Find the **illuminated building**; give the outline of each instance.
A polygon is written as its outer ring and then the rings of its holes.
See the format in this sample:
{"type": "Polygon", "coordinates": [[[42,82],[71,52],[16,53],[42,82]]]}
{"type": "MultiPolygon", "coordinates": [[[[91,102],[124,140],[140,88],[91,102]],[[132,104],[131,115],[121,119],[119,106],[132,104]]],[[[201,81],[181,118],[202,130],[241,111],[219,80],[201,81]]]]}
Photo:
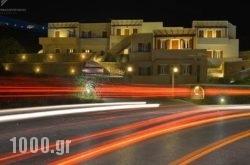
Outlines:
{"type": "MultiPolygon", "coordinates": [[[[90,23],[68,22],[48,23],[48,36],[39,38],[39,42],[43,48],[43,55],[46,55],[46,64],[52,63],[59,65],[58,63],[68,65],[68,70],[62,73],[74,75],[82,73],[82,64],[91,59],[96,62],[112,75],[119,75],[124,76],[129,75],[133,83],[158,83],[162,84],[171,83],[171,68],[178,67],[179,71],[175,76],[175,83],[199,83],[206,82],[207,77],[224,77],[224,62],[239,61],[238,54],[239,41],[236,37],[236,27],[227,21],[193,21],[191,28],[177,27],[167,27],[163,26],[163,22],[145,22],[139,18],[135,20],[112,20],[106,23],[90,23]],[[127,66],[130,67],[129,71],[127,66]]],[[[27,57],[22,61],[27,63],[31,57],[27,57]]],[[[40,63],[41,71],[46,71],[40,63]]],[[[7,68],[14,68],[9,63],[7,68]]]]}

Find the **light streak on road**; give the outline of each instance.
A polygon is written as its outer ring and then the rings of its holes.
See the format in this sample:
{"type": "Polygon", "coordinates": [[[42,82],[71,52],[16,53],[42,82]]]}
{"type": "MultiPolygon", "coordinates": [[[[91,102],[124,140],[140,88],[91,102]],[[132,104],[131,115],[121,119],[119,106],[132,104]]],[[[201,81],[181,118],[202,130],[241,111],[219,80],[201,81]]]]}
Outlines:
{"type": "Polygon", "coordinates": [[[205,90],[205,95],[211,96],[215,96],[219,94],[222,94],[232,96],[243,96],[241,95],[245,96],[243,95],[249,96],[250,94],[250,89],[248,88],[241,88],[239,89],[230,87],[226,88],[227,87],[220,88],[218,87],[214,88],[216,87],[211,88],[213,87],[207,87],[205,90]]]}
{"type": "MultiPolygon", "coordinates": [[[[7,78],[0,78],[0,98],[21,97],[51,96],[70,96],[80,92],[82,92],[82,87],[78,85],[71,79],[55,78],[57,77],[42,78],[20,77],[9,77],[7,78]]],[[[104,98],[128,98],[126,97],[135,98],[144,98],[151,97],[149,98],[159,97],[163,97],[167,98],[172,96],[173,98],[172,87],[168,85],[164,85],[128,84],[97,84],[95,88],[97,92],[99,97],[104,98]]],[[[227,86],[219,87],[205,86],[205,96],[214,96],[222,94],[232,96],[250,96],[250,89],[246,87],[237,87],[227,86]]],[[[174,96],[179,97],[190,97],[192,92],[191,87],[183,85],[179,85],[175,87],[174,96]]]]}
{"type": "MultiPolygon", "coordinates": [[[[126,125],[117,127],[115,128],[109,129],[102,131],[79,137],[73,138],[71,140],[71,146],[80,143],[84,142],[88,140],[93,140],[99,138],[105,137],[119,133],[126,131],[127,131],[144,127],[156,124],[163,122],[165,122],[184,117],[201,113],[204,113],[204,110],[194,110],[190,111],[179,113],[169,115],[146,120],[144,121],[138,122],[131,124],[126,125]]],[[[6,161],[14,159],[21,159],[29,157],[34,156],[40,153],[41,155],[41,152],[35,153],[37,154],[33,153],[29,152],[24,153],[20,153],[12,154],[14,153],[4,155],[0,157],[0,163],[4,161],[6,161]]],[[[50,150],[51,149],[55,149],[56,147],[56,143],[49,145],[50,150]]],[[[41,151],[41,148],[39,148],[39,151],[41,151]]]]}
{"type": "MultiPolygon", "coordinates": [[[[88,135],[83,136],[74,138],[71,139],[73,145],[84,142],[88,140],[92,140],[98,138],[100,138],[116,134],[126,131],[141,128],[143,127],[158,124],[156,123],[168,122],[184,117],[189,117],[189,120],[188,118],[180,119],[180,121],[177,121],[171,123],[174,125],[182,124],[183,120],[187,122],[191,120],[195,120],[196,117],[197,119],[197,120],[201,120],[203,115],[203,117],[205,117],[203,113],[211,113],[205,115],[211,115],[215,112],[208,112],[211,111],[216,111],[216,115],[222,115],[234,113],[239,113],[240,111],[239,110],[233,111],[217,112],[215,107],[211,108],[211,109],[202,107],[204,108],[200,109],[173,114],[166,116],[150,119],[144,121],[118,127],[106,130],[100,132],[92,133],[88,135]],[[202,112],[202,116],[197,117],[192,116],[198,114],[202,112]]],[[[13,154],[14,153],[3,155],[0,158],[0,162],[5,162],[11,160],[17,160],[29,158],[42,153],[39,152],[35,154],[34,153],[26,152],[25,154],[21,153],[13,154]]],[[[56,144],[50,144],[50,149],[55,148],[56,144]]],[[[54,107],[53,105],[52,108],[54,107]]]]}
{"type": "MultiPolygon", "coordinates": [[[[237,118],[245,117],[249,117],[250,113],[234,114],[229,114],[233,112],[224,111],[223,114],[226,115],[227,113],[230,115],[217,117],[218,113],[219,112],[215,112],[211,114],[205,114],[198,116],[191,117],[176,121],[165,124],[162,124],[151,128],[131,134],[127,136],[106,142],[100,145],[90,149],[68,157],[60,159],[60,160],[50,163],[50,165],[61,164],[59,165],[71,164],[75,164],[86,161],[112,151],[131,145],[148,139],[168,133],[192,127],[219,121],[237,118]]],[[[220,114],[222,113],[221,111],[220,114]]]]}
{"type": "MultiPolygon", "coordinates": [[[[80,143],[84,142],[88,140],[92,140],[116,134],[126,131],[140,128],[148,126],[153,125],[164,122],[167,122],[181,118],[190,116],[197,115],[200,113],[208,113],[211,111],[208,109],[198,109],[194,110],[178,113],[160,117],[155,118],[146,120],[144,121],[138,122],[131,124],[126,125],[110,129],[98,132],[83,136],[74,138],[71,139],[71,146],[80,143]]],[[[26,152],[25,154],[23,153],[19,153],[15,154],[11,153],[11,154],[4,155],[0,158],[0,162],[1,162],[13,159],[22,159],[33,156],[34,156],[40,153],[35,154],[30,152],[26,152]]],[[[56,145],[57,144],[51,144],[49,148],[51,149],[55,149],[56,145]]],[[[42,148],[39,148],[39,152],[41,149],[42,148]]],[[[230,113],[234,113],[232,112],[227,112],[230,113]]]]}
{"type": "Polygon", "coordinates": [[[90,112],[103,111],[115,110],[122,109],[127,109],[146,108],[154,108],[159,107],[159,104],[135,104],[131,105],[117,105],[111,106],[97,107],[79,108],[68,109],[60,110],[47,111],[39,112],[28,113],[20,114],[13,114],[0,116],[0,122],[4,122],[15,121],[20,120],[37,118],[44,117],[49,117],[53,116],[64,115],[73,114],[90,112]]]}
{"type": "Polygon", "coordinates": [[[121,105],[125,105],[142,104],[146,104],[146,102],[144,101],[138,102],[134,102],[130,101],[132,102],[124,102],[106,103],[94,103],[78,104],[60,105],[49,106],[31,107],[20,108],[4,109],[0,111],[0,115],[8,113],[8,114],[13,113],[31,112],[38,111],[47,111],[54,110],[76,108],[96,107],[104,106],[121,105]]]}
{"type": "Polygon", "coordinates": [[[32,87],[8,87],[4,86],[6,87],[0,87],[0,98],[23,97],[30,97],[49,96],[68,96],[78,92],[80,92],[80,90],[79,88],[71,87],[52,87],[48,86],[32,87]]]}
{"type": "Polygon", "coordinates": [[[14,94],[16,95],[4,95],[0,96],[0,98],[27,98],[27,99],[35,97],[64,97],[68,95],[56,94],[26,94],[18,95],[14,94]]]}
{"type": "Polygon", "coordinates": [[[247,130],[233,135],[224,139],[220,140],[208,145],[193,152],[175,161],[170,163],[170,165],[185,165],[190,163],[202,157],[203,156],[208,154],[212,152],[229,144],[242,139],[245,138],[250,137],[250,130],[247,130]]]}
{"type": "MultiPolygon", "coordinates": [[[[122,85],[116,84],[118,85],[112,85],[104,84],[96,87],[98,88],[95,90],[97,90],[101,97],[131,97],[135,98],[146,97],[173,97],[172,88],[168,86],[144,85],[122,85]]],[[[190,89],[186,87],[178,87],[176,88],[175,89],[175,95],[178,96],[182,97],[186,97],[190,96],[190,89]]]]}
{"type": "Polygon", "coordinates": [[[243,104],[237,105],[238,104],[234,105],[202,105],[198,107],[207,109],[211,110],[215,110],[216,112],[216,110],[220,111],[231,110],[249,110],[250,108],[250,104],[243,104]]]}

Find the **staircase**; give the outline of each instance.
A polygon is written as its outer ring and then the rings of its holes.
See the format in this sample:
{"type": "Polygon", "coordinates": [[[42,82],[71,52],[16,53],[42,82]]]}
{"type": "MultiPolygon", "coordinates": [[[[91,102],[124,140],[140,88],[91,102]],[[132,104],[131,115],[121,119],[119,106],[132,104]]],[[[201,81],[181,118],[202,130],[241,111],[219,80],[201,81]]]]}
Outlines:
{"type": "Polygon", "coordinates": [[[123,50],[130,45],[131,41],[131,36],[128,36],[122,40],[111,48],[108,52],[108,53],[113,54],[118,54],[123,50]]]}

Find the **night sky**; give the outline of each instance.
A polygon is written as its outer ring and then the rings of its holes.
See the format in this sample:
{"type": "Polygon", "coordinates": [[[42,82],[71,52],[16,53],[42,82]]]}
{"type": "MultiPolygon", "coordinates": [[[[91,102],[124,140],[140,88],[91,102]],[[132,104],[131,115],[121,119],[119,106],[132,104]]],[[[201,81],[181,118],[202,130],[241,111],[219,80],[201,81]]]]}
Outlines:
{"type": "Polygon", "coordinates": [[[156,1],[158,0],[150,1],[139,1],[133,0],[119,1],[115,1],[88,0],[90,1],[74,0],[67,1],[51,0],[36,1],[26,0],[19,1],[13,0],[9,0],[0,8],[19,8],[24,9],[27,11],[8,14],[1,14],[1,15],[19,19],[39,24],[50,22],[70,21],[85,22],[110,22],[111,19],[142,19],[145,21],[160,21],[164,22],[164,26],[176,26],[191,27],[193,20],[227,20],[237,26],[237,36],[240,40],[240,50],[250,50],[250,42],[247,41],[250,39],[250,33],[248,30],[248,20],[250,8],[246,3],[248,1],[236,1],[234,4],[228,1],[222,2],[218,0],[203,1],[193,0],[188,0],[156,1]]]}

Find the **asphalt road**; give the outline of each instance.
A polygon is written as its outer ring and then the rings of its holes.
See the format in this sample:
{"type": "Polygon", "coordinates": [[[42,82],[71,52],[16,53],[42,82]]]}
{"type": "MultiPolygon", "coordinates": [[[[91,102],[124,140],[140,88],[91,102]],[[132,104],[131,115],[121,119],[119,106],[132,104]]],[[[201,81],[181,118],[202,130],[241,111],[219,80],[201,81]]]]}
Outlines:
{"type": "Polygon", "coordinates": [[[160,107],[148,108],[116,109],[108,111],[100,111],[45,117],[5,122],[0,123],[0,164],[14,164],[18,165],[41,164],[69,164],[104,165],[152,165],[181,164],[187,162],[191,164],[215,164],[221,165],[236,164],[247,165],[250,161],[249,153],[250,147],[250,105],[197,106],[183,103],[179,104],[169,104],[160,105],[160,107]],[[39,148],[46,145],[49,142],[49,148],[39,148]],[[35,143],[39,143],[36,149],[35,143]]]}

